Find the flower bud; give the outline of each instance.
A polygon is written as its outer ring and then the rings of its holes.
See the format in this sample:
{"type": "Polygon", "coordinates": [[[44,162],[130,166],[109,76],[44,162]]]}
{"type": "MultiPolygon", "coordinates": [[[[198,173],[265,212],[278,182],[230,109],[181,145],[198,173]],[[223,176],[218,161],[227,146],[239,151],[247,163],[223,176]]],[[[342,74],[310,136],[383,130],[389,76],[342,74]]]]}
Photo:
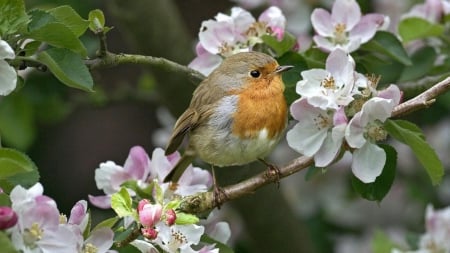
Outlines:
{"type": "Polygon", "coordinates": [[[176,218],[176,214],[174,210],[172,209],[168,209],[170,210],[167,210],[165,214],[166,216],[166,223],[169,227],[170,226],[174,224],[177,217],[176,218]]]}
{"type": "Polygon", "coordinates": [[[162,213],[162,206],[159,204],[144,204],[141,209],[141,210],[138,211],[139,217],[141,224],[145,227],[153,227],[155,223],[159,221],[161,217],[162,213]]]}
{"type": "Polygon", "coordinates": [[[142,210],[144,206],[144,205],[149,204],[151,204],[149,200],[147,199],[143,199],[139,201],[137,211],[138,209],[138,212],[142,210]]]}
{"type": "Polygon", "coordinates": [[[1,206],[0,209],[0,230],[8,229],[8,228],[12,227],[16,224],[18,219],[17,215],[12,208],[11,208],[7,206],[1,206]]]}
{"type": "Polygon", "coordinates": [[[158,235],[158,231],[153,228],[142,228],[141,231],[142,235],[146,238],[151,240],[156,239],[157,235],[158,235]]]}

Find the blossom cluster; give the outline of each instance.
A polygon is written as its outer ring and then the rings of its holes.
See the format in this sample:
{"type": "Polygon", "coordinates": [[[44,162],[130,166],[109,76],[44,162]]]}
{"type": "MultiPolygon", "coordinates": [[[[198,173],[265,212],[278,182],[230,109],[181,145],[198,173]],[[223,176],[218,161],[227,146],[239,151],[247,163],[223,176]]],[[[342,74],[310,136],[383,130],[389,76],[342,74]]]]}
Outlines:
{"type": "Polygon", "coordinates": [[[4,230],[10,236],[13,247],[22,252],[71,252],[75,253],[88,252],[95,252],[99,253],[110,252],[116,252],[110,250],[113,243],[114,234],[112,230],[106,227],[96,228],[90,232],[90,217],[87,207],[87,201],[83,200],[78,201],[71,210],[69,218],[59,212],[56,202],[49,197],[43,194],[43,187],[39,182],[28,189],[26,189],[19,185],[14,188],[9,195],[12,203],[11,207],[0,207],[0,229],[4,230]]]}
{"type": "Polygon", "coordinates": [[[340,49],[336,49],[327,57],[325,69],[316,69],[306,70],[301,73],[303,79],[297,83],[296,92],[302,97],[292,103],[290,108],[292,117],[299,122],[287,133],[287,140],[290,147],[304,155],[314,157],[316,167],[325,167],[331,164],[338,156],[345,141],[353,154],[352,172],[362,181],[368,183],[375,181],[376,177],[380,175],[386,161],[386,155],[384,150],[376,145],[376,141],[382,141],[387,137],[387,133],[383,128],[383,122],[390,117],[393,109],[400,102],[401,92],[395,84],[381,91],[375,89],[378,83],[378,78],[374,76],[365,76],[355,71],[355,63],[351,56],[340,49]]]}
{"type": "Polygon", "coordinates": [[[213,253],[219,250],[212,245],[201,245],[200,239],[202,235],[206,233],[212,238],[223,243],[227,241],[230,235],[230,229],[227,223],[221,222],[214,224],[209,224],[211,229],[207,229],[202,225],[198,225],[199,220],[195,216],[179,212],[175,209],[180,203],[180,197],[206,191],[212,186],[212,178],[210,173],[197,167],[189,166],[178,182],[176,186],[170,183],[164,183],[163,180],[181,157],[178,152],[165,157],[163,149],[157,148],[153,151],[151,160],[143,147],[138,146],[131,148],[128,158],[123,167],[111,161],[101,163],[95,174],[96,183],[98,188],[104,191],[106,195],[100,196],[89,196],[91,203],[101,208],[107,208],[114,207],[112,199],[124,186],[130,196],[138,203],[134,212],[125,217],[125,228],[130,229],[134,224],[139,224],[142,237],[130,243],[142,252],[158,252],[158,248],[168,252],[192,252],[213,253]],[[137,193],[136,190],[146,191],[148,196],[143,196],[137,193]],[[132,181],[136,188],[125,186],[132,181]],[[196,246],[200,251],[194,250],[191,246],[196,246]]]}
{"type": "Polygon", "coordinates": [[[278,7],[272,6],[263,12],[257,20],[247,11],[239,7],[235,7],[231,9],[231,15],[220,13],[215,17],[215,20],[209,20],[202,22],[199,34],[199,41],[196,47],[197,57],[188,66],[207,76],[214,69],[219,66],[222,61],[222,57],[227,57],[235,53],[251,51],[255,45],[263,43],[262,36],[267,35],[273,35],[279,40],[283,39],[286,20],[282,12],[278,7]]]}

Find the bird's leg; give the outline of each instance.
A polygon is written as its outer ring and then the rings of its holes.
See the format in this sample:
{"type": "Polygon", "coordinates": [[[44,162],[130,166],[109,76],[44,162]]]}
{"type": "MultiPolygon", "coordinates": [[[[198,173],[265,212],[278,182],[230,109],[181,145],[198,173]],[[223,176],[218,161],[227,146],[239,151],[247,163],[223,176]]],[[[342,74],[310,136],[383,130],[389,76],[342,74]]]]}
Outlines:
{"type": "Polygon", "coordinates": [[[216,206],[220,209],[222,203],[224,203],[228,198],[228,197],[224,190],[218,186],[217,181],[215,174],[215,171],[214,166],[211,166],[212,170],[213,182],[213,189],[215,207],[216,206]]]}
{"type": "Polygon", "coordinates": [[[261,158],[257,159],[269,168],[268,169],[265,174],[267,178],[272,179],[274,180],[277,185],[278,189],[279,188],[281,175],[281,172],[277,166],[268,162],[261,158]]]}

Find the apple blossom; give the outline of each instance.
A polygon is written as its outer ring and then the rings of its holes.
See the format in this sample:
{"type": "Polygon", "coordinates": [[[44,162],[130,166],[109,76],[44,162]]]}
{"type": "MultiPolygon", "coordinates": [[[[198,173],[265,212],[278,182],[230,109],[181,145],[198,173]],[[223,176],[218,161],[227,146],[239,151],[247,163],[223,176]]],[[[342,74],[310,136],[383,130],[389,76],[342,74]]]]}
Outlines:
{"type": "Polygon", "coordinates": [[[206,75],[212,72],[222,61],[222,57],[226,57],[241,52],[251,51],[254,45],[258,44],[263,42],[262,35],[275,35],[280,41],[283,37],[286,23],[286,19],[281,10],[277,7],[273,6],[262,12],[257,21],[248,11],[238,7],[232,7],[230,15],[220,13],[216,15],[215,20],[209,20],[203,21],[199,33],[199,42],[196,47],[197,57],[188,66],[206,75]]]}
{"type": "Polygon", "coordinates": [[[60,225],[60,215],[55,202],[50,198],[42,194],[44,189],[41,184],[37,183],[28,190],[19,185],[12,190],[10,196],[12,204],[12,208],[17,212],[18,218],[18,222],[11,233],[11,241],[16,248],[25,252],[30,252],[35,249],[38,249],[42,252],[76,252],[82,240],[82,236],[80,231],[77,227],[60,225]]]}
{"type": "Polygon", "coordinates": [[[362,16],[360,8],[358,4],[355,0],[336,0],[333,5],[331,13],[324,9],[318,8],[313,11],[311,17],[311,22],[313,27],[317,34],[312,38],[318,47],[325,51],[330,52],[337,48],[341,48],[347,52],[352,52],[359,48],[361,44],[368,42],[375,34],[377,30],[387,26],[388,18],[380,14],[369,14],[362,16]]]}
{"type": "Polygon", "coordinates": [[[393,99],[388,99],[377,97],[373,97],[364,104],[360,112],[356,113],[352,119],[351,119],[345,132],[345,138],[350,147],[355,148],[353,155],[352,170],[355,176],[365,183],[370,183],[375,181],[376,177],[380,175],[386,161],[386,155],[384,150],[376,145],[375,143],[386,139],[387,133],[383,126],[384,121],[391,116],[392,111],[396,105],[397,105],[393,99]]]}
{"type": "MultiPolygon", "coordinates": [[[[96,206],[102,208],[110,208],[110,196],[120,190],[121,184],[129,180],[135,180],[139,186],[144,187],[151,183],[155,178],[165,192],[169,190],[169,183],[163,183],[165,176],[170,172],[181,157],[178,152],[167,156],[164,155],[164,151],[160,148],[156,148],[153,152],[151,161],[143,147],[136,146],[131,149],[124,166],[117,165],[113,162],[109,161],[102,163],[95,173],[95,178],[98,188],[104,191],[107,195],[99,196],[95,196],[89,195],[89,200],[96,206]]],[[[212,184],[212,178],[209,172],[193,166],[189,166],[178,182],[178,186],[174,193],[184,196],[199,192],[207,191],[212,184]]],[[[129,190],[133,196],[135,194],[129,190]]]]}
{"type": "Polygon", "coordinates": [[[341,106],[347,105],[353,100],[355,80],[354,62],[350,55],[340,49],[336,49],[327,57],[325,69],[314,69],[303,71],[301,73],[303,79],[297,83],[296,92],[304,98],[308,99],[308,103],[324,110],[329,108],[337,110],[341,106]]]}
{"type": "Polygon", "coordinates": [[[5,41],[0,39],[0,96],[5,96],[11,93],[15,89],[17,80],[17,74],[14,68],[7,63],[4,59],[15,59],[15,53],[9,44],[5,41]]]}
{"type": "Polygon", "coordinates": [[[293,103],[290,108],[291,114],[298,122],[293,128],[289,130],[286,137],[289,146],[298,152],[306,156],[314,157],[315,162],[317,167],[324,167],[330,164],[335,158],[339,152],[344,139],[344,132],[347,121],[342,109],[336,110],[330,109],[324,110],[308,103],[307,99],[301,98],[293,103]]]}

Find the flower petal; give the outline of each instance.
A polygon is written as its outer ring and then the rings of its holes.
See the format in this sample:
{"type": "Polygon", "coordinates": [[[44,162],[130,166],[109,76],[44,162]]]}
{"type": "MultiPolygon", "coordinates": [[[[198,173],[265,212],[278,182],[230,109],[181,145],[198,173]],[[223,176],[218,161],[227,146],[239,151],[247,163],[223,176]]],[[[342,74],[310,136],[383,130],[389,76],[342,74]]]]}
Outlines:
{"type": "Polygon", "coordinates": [[[207,53],[202,54],[197,56],[194,60],[189,63],[188,67],[189,67],[198,71],[204,75],[207,76],[222,63],[223,60],[221,56],[207,52],[207,53]]]}
{"type": "Polygon", "coordinates": [[[328,127],[320,128],[317,126],[315,121],[316,117],[330,117],[325,113],[327,112],[309,105],[307,100],[301,99],[294,102],[291,106],[291,114],[299,121],[293,128],[288,131],[286,136],[287,140],[289,146],[298,152],[304,155],[312,157],[319,149],[327,135],[328,127]]]}
{"type": "Polygon", "coordinates": [[[286,23],[286,19],[281,10],[281,9],[275,6],[271,6],[262,13],[261,14],[258,19],[261,22],[265,22],[268,26],[272,28],[272,30],[276,30],[279,29],[284,30],[286,23]]]}
{"type": "Polygon", "coordinates": [[[325,167],[329,165],[336,157],[339,152],[343,142],[344,138],[346,125],[342,124],[335,127],[331,130],[333,131],[328,131],[327,136],[323,144],[319,150],[314,156],[315,166],[320,167],[325,167]]]}
{"type": "Polygon", "coordinates": [[[326,61],[326,70],[331,73],[336,83],[336,86],[341,87],[345,86],[349,87],[348,92],[350,92],[353,86],[354,78],[354,62],[348,54],[344,50],[340,49],[335,49],[337,50],[332,51],[328,57],[326,61]]]}
{"type": "Polygon", "coordinates": [[[112,208],[111,207],[111,196],[109,195],[104,195],[98,196],[88,195],[89,200],[91,204],[99,208],[106,209],[112,208]]]}
{"type": "Polygon", "coordinates": [[[100,253],[107,252],[108,249],[110,249],[113,243],[114,232],[109,228],[105,227],[94,230],[94,231],[91,232],[90,236],[86,239],[85,244],[89,243],[95,246],[97,250],[96,252],[100,253]]]}
{"type": "Polygon", "coordinates": [[[296,88],[296,92],[303,97],[308,97],[313,96],[318,94],[316,93],[320,93],[320,89],[322,81],[328,77],[330,75],[329,72],[323,69],[312,69],[310,70],[302,71],[301,74],[303,80],[297,82],[296,88]]]}
{"type": "Polygon", "coordinates": [[[367,14],[362,17],[360,22],[350,31],[349,36],[350,40],[352,40],[356,38],[359,38],[361,43],[365,43],[371,39],[379,28],[382,27],[385,21],[385,16],[381,14],[367,14]]]}
{"type": "Polygon", "coordinates": [[[347,31],[351,30],[361,19],[361,12],[360,8],[358,4],[355,0],[336,0],[333,5],[331,14],[331,18],[334,25],[339,24],[345,24],[347,31]]]}
{"type": "Polygon", "coordinates": [[[9,44],[5,41],[0,39],[0,59],[14,59],[15,57],[15,53],[14,51],[9,44]]]}
{"type": "Polygon", "coordinates": [[[233,24],[226,22],[219,22],[212,20],[202,21],[201,29],[199,33],[199,40],[202,45],[206,50],[212,54],[216,54],[220,53],[220,49],[224,44],[233,45],[235,40],[235,37],[233,29],[233,24]]]}
{"type": "Polygon", "coordinates": [[[364,183],[370,183],[375,181],[376,177],[380,175],[382,171],[386,161],[386,154],[384,150],[376,145],[368,142],[360,148],[354,151],[353,154],[352,170],[354,175],[364,183]]]}
{"type": "Polygon", "coordinates": [[[392,84],[385,89],[378,92],[377,97],[379,97],[387,99],[391,99],[394,101],[394,105],[398,105],[400,103],[402,95],[402,93],[397,85],[392,84]]]}
{"type": "Polygon", "coordinates": [[[346,140],[350,147],[357,148],[361,148],[367,141],[364,137],[364,126],[366,126],[361,123],[361,112],[357,112],[354,116],[350,121],[345,131],[345,136],[346,140]]]}
{"type": "Polygon", "coordinates": [[[332,23],[331,16],[329,12],[323,9],[319,8],[317,8],[312,12],[311,17],[311,23],[313,27],[317,34],[324,37],[329,37],[333,36],[334,31],[334,27],[332,23]]]}
{"type": "Polygon", "coordinates": [[[391,99],[386,99],[378,97],[374,97],[369,100],[362,106],[361,113],[361,125],[365,126],[367,123],[375,120],[379,120],[383,122],[388,118],[390,117],[395,105],[393,100],[391,99]]]}
{"type": "Polygon", "coordinates": [[[9,94],[16,88],[17,78],[17,74],[14,68],[7,63],[6,61],[2,60],[0,60],[0,96],[5,96],[9,94]]]}
{"type": "Polygon", "coordinates": [[[146,152],[143,147],[139,146],[136,146],[131,148],[128,156],[123,167],[128,173],[131,177],[132,179],[141,180],[145,180],[149,173],[149,158],[146,152]]]}

